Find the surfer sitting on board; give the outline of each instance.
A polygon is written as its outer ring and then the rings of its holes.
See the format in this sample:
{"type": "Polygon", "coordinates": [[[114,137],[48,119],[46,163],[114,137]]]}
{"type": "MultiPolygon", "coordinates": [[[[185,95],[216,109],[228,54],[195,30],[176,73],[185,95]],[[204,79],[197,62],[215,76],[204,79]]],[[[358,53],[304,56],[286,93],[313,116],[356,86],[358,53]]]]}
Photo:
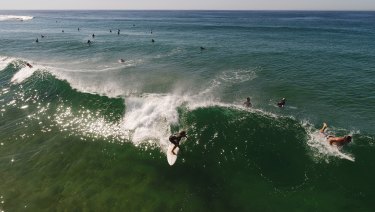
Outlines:
{"type": "Polygon", "coordinates": [[[280,108],[285,106],[286,100],[285,98],[281,98],[283,99],[277,103],[277,106],[280,107],[280,108]]]}
{"type": "Polygon", "coordinates": [[[183,137],[187,138],[186,132],[185,131],[181,131],[181,132],[175,135],[172,135],[169,137],[169,141],[175,145],[172,150],[172,154],[176,155],[177,154],[173,151],[178,147],[179,147],[179,143],[183,137]]]}
{"type": "Polygon", "coordinates": [[[247,100],[242,104],[246,107],[252,107],[252,105],[250,101],[250,97],[247,97],[247,100]]]}
{"type": "Polygon", "coordinates": [[[346,144],[351,142],[352,140],[352,136],[348,135],[347,135],[343,137],[337,137],[330,135],[328,135],[325,131],[328,127],[326,123],[323,123],[323,127],[318,131],[321,133],[325,136],[330,145],[335,144],[337,146],[342,146],[346,144]]]}

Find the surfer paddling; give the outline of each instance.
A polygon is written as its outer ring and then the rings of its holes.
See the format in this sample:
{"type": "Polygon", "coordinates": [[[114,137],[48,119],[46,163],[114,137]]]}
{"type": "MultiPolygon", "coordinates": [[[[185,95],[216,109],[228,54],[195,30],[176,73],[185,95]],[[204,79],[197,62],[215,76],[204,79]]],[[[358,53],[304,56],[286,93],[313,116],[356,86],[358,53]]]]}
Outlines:
{"type": "Polygon", "coordinates": [[[183,137],[187,138],[186,131],[182,131],[177,134],[173,135],[172,134],[169,138],[169,141],[175,145],[173,148],[171,152],[173,152],[171,153],[175,155],[177,154],[173,151],[178,147],[179,147],[179,143],[183,137]]]}
{"type": "Polygon", "coordinates": [[[338,146],[342,146],[351,142],[352,140],[352,136],[348,135],[347,135],[343,137],[337,137],[330,135],[329,136],[326,132],[327,127],[328,129],[328,125],[325,123],[323,123],[323,125],[321,129],[319,131],[321,134],[325,136],[330,145],[336,144],[334,145],[338,146]]]}

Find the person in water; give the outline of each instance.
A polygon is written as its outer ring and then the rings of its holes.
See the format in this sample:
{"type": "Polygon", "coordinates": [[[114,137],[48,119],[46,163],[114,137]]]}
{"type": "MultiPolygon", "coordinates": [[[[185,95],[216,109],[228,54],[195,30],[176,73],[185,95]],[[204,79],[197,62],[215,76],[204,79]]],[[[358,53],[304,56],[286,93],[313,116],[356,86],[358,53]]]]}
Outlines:
{"type": "Polygon", "coordinates": [[[92,34],[92,38],[95,38],[95,34],[92,34]]]}
{"type": "Polygon", "coordinates": [[[178,147],[179,147],[179,143],[183,137],[187,138],[186,131],[183,131],[179,132],[179,133],[175,135],[171,135],[169,138],[169,141],[175,145],[172,150],[172,154],[176,155],[177,154],[173,151],[178,147]]]}
{"type": "Polygon", "coordinates": [[[89,46],[90,46],[92,42],[90,41],[92,40],[88,40],[87,43],[89,46]]]}
{"type": "Polygon", "coordinates": [[[26,65],[30,68],[33,68],[33,66],[29,63],[27,61],[26,65]]]}
{"type": "Polygon", "coordinates": [[[247,97],[247,99],[243,104],[244,106],[248,108],[251,107],[252,107],[252,105],[250,101],[250,97],[247,97]]]}
{"type": "Polygon", "coordinates": [[[151,40],[153,44],[155,41],[154,39],[151,40]]]}
{"type": "Polygon", "coordinates": [[[342,146],[351,142],[352,140],[352,136],[348,135],[347,135],[343,137],[337,137],[330,135],[329,136],[326,132],[327,127],[328,129],[328,125],[325,123],[323,123],[323,127],[318,131],[325,136],[330,145],[336,144],[334,145],[338,146],[342,146]]]}
{"type": "Polygon", "coordinates": [[[38,43],[39,42],[38,37],[35,42],[38,43]]]}
{"type": "Polygon", "coordinates": [[[277,106],[281,108],[282,107],[284,107],[286,103],[286,99],[285,98],[281,98],[283,99],[277,103],[277,106]]]}

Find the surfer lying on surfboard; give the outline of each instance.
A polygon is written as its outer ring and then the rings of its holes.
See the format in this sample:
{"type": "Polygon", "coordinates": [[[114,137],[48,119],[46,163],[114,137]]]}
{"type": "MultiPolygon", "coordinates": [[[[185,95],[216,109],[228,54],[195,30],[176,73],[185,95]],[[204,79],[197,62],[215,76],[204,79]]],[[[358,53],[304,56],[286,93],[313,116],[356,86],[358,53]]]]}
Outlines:
{"type": "Polygon", "coordinates": [[[337,146],[342,146],[351,142],[352,141],[352,137],[349,135],[347,135],[343,137],[337,137],[330,135],[329,135],[325,132],[328,127],[329,126],[325,123],[323,123],[323,127],[319,130],[320,133],[325,136],[330,145],[335,144],[337,146]]]}
{"type": "Polygon", "coordinates": [[[186,132],[184,131],[179,132],[178,134],[172,135],[169,137],[169,141],[175,145],[172,150],[172,154],[176,155],[177,154],[173,151],[178,147],[179,147],[179,143],[183,137],[187,138],[186,132]]]}

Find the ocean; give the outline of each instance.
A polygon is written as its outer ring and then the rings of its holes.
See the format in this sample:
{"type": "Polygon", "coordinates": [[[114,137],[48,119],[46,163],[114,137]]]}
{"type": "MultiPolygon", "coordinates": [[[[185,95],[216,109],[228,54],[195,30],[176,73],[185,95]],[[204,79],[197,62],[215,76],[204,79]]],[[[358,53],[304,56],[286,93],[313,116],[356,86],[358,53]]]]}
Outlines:
{"type": "Polygon", "coordinates": [[[375,12],[263,11],[0,11],[0,211],[286,211],[374,211],[375,143],[375,12]],[[167,163],[166,152],[169,144],[168,136],[186,129],[188,137],[183,143],[176,163],[172,167],[167,163]],[[331,146],[317,133],[323,122],[328,122],[328,133],[337,136],[352,135],[354,141],[342,147],[331,146]],[[275,105],[282,98],[286,98],[286,107],[280,108],[275,105]],[[252,108],[245,108],[243,104],[247,97],[251,98],[252,108]]]}

